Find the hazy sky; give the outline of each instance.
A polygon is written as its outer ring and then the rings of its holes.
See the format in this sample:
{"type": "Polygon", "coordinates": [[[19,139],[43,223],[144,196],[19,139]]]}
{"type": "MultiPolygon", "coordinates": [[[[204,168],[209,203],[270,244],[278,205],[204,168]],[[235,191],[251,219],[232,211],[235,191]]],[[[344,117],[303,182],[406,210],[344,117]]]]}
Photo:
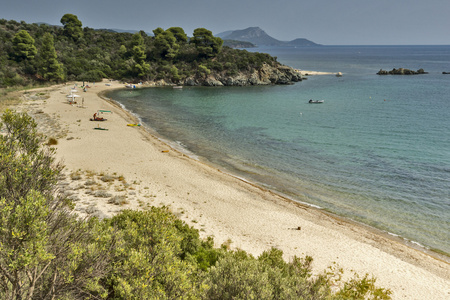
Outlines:
{"type": "Polygon", "coordinates": [[[297,38],[306,38],[320,44],[329,45],[388,45],[393,44],[404,45],[423,44],[450,45],[450,0],[106,0],[1,0],[0,11],[0,18],[30,23],[39,22],[61,25],[60,20],[65,13],[75,14],[85,26],[93,28],[110,28],[138,30],[149,32],[158,27],[167,28],[177,26],[182,27],[190,37],[195,28],[204,27],[216,34],[229,30],[244,29],[248,27],[258,26],[274,38],[287,41],[297,38]]]}

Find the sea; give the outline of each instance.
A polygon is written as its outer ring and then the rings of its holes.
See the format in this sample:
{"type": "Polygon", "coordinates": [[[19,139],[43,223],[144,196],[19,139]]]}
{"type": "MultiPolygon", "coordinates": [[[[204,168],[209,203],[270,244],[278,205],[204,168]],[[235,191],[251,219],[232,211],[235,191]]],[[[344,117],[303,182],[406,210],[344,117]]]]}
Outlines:
{"type": "Polygon", "coordinates": [[[284,64],[298,69],[337,73],[341,72],[343,76],[328,75],[308,76],[306,80],[290,85],[235,87],[185,87],[179,90],[168,87],[115,90],[107,95],[140,118],[142,124],[159,137],[187,155],[297,201],[372,227],[424,249],[450,255],[450,76],[441,73],[450,71],[450,46],[322,46],[295,48],[253,48],[245,51],[268,53],[284,64]],[[429,74],[401,76],[376,74],[380,69],[389,70],[394,68],[423,69],[429,74]],[[321,104],[308,104],[309,99],[325,101],[321,104]]]}

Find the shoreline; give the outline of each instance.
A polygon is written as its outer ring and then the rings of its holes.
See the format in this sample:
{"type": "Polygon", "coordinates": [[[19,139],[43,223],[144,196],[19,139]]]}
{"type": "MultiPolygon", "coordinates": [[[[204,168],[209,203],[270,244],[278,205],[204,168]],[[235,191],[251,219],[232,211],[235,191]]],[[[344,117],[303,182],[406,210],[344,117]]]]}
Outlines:
{"type": "MultiPolygon", "coordinates": [[[[450,253],[437,249],[432,248],[425,245],[420,242],[402,236],[386,229],[381,229],[366,223],[344,216],[320,206],[306,202],[300,198],[293,196],[271,187],[264,183],[247,177],[245,172],[234,172],[203,157],[200,157],[179,145],[174,141],[169,140],[164,137],[159,135],[155,130],[143,124],[145,129],[150,130],[149,134],[154,138],[164,143],[174,151],[178,151],[180,155],[185,155],[192,159],[208,166],[216,169],[224,174],[235,178],[264,191],[272,193],[288,202],[291,201],[295,204],[306,207],[319,210],[322,213],[327,214],[331,217],[346,222],[353,224],[355,226],[360,226],[373,233],[403,244],[409,247],[450,264],[450,253]]],[[[135,123],[140,123],[141,121],[138,115],[129,110],[119,102],[105,96],[110,91],[106,90],[98,94],[102,99],[124,110],[135,123]]],[[[329,72],[305,71],[314,73],[311,75],[335,75],[335,73],[329,72]]],[[[152,85],[143,88],[157,87],[152,85]]]]}
{"type": "Polygon", "coordinates": [[[416,249],[400,241],[401,237],[383,235],[381,231],[290,199],[238,177],[224,172],[188,156],[171,147],[162,140],[143,128],[126,127],[126,123],[135,123],[137,118],[114,101],[103,97],[102,93],[111,89],[125,87],[115,82],[109,87],[103,82],[95,85],[85,93],[80,93],[86,100],[87,109],[66,104],[63,93],[70,85],[42,89],[51,91],[48,100],[33,100],[31,104],[44,112],[37,114],[55,119],[66,136],[58,139],[57,158],[65,164],[69,173],[79,170],[122,174],[128,182],[142,182],[148,189],[133,184],[135,197],[125,207],[110,207],[100,199],[82,195],[76,205],[86,202],[107,216],[125,208],[139,209],[139,201],[143,202],[149,199],[152,205],[167,205],[184,221],[198,229],[202,237],[212,235],[217,245],[231,240],[231,248],[240,248],[256,256],[273,246],[282,250],[286,259],[298,256],[312,255],[314,271],[322,271],[335,263],[345,269],[345,275],[351,276],[355,272],[361,275],[367,273],[376,277],[378,286],[391,289],[393,299],[444,299],[450,296],[450,267],[448,262],[416,249]],[[113,113],[100,125],[107,127],[108,131],[91,130],[98,123],[86,121],[97,110],[102,108],[110,109],[113,113]],[[146,189],[152,193],[151,197],[145,197],[146,189]]]}

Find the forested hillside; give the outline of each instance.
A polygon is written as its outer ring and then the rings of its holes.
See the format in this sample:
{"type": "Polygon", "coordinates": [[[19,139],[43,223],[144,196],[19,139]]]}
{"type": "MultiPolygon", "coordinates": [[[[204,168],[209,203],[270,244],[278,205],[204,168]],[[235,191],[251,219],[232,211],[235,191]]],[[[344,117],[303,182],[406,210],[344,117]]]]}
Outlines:
{"type": "MultiPolygon", "coordinates": [[[[245,85],[242,80],[237,83],[229,79],[238,76],[250,76],[263,68],[277,68],[281,65],[272,57],[266,54],[255,53],[223,47],[223,41],[204,28],[194,29],[193,36],[189,38],[182,28],[174,27],[166,29],[159,28],[153,29],[154,36],[149,36],[143,31],[134,34],[113,32],[106,30],[96,30],[83,26],[77,15],[67,14],[61,18],[61,26],[52,26],[45,24],[29,24],[12,20],[0,19],[0,87],[19,86],[39,83],[73,81],[100,81],[103,77],[131,82],[149,81],[156,82],[161,81],[167,84],[180,84],[201,85],[209,77],[218,78],[225,85],[245,85]]],[[[290,74],[287,78],[280,80],[273,76],[265,83],[285,83],[302,80],[297,76],[290,74]]],[[[252,81],[251,84],[259,84],[259,81],[252,81]]]]}

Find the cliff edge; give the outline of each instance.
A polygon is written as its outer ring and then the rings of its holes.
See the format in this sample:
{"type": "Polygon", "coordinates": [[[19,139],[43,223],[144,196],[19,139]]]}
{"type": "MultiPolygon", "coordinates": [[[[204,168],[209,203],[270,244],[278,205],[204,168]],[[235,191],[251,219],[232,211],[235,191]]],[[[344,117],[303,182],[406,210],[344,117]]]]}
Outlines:
{"type": "Polygon", "coordinates": [[[239,86],[260,85],[283,84],[293,84],[291,83],[302,81],[302,77],[300,73],[296,71],[292,68],[284,65],[271,66],[265,63],[259,68],[248,71],[242,71],[232,76],[226,74],[226,72],[216,72],[204,77],[198,76],[188,77],[183,83],[183,85],[190,86],[239,86]]]}

